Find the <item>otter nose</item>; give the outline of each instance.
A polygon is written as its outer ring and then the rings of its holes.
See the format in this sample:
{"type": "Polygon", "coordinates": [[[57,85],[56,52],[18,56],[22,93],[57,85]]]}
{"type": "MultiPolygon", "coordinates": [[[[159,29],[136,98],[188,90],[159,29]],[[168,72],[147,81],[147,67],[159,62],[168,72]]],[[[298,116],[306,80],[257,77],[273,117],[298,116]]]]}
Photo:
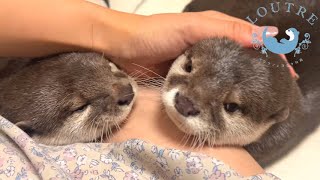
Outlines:
{"type": "Polygon", "coordinates": [[[193,103],[186,97],[177,93],[175,97],[175,107],[179,113],[186,117],[193,116],[195,116],[199,114],[201,112],[195,108],[193,103]]]}
{"type": "Polygon", "coordinates": [[[119,98],[117,102],[119,106],[129,105],[132,101],[134,97],[134,94],[132,86],[129,83],[129,85],[121,87],[119,90],[119,98]]]}

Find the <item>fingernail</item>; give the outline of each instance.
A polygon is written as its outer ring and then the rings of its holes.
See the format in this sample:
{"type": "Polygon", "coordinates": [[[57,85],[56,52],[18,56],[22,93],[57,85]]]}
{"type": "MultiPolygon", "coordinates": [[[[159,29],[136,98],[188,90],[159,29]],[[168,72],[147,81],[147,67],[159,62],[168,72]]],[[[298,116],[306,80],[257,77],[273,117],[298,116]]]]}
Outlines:
{"type": "Polygon", "coordinates": [[[278,28],[274,26],[269,26],[264,28],[268,28],[267,31],[266,35],[269,36],[276,36],[279,32],[278,28]]]}
{"type": "Polygon", "coordinates": [[[291,66],[289,62],[285,62],[287,63],[287,67],[289,68],[290,73],[292,76],[294,80],[298,80],[300,77],[296,72],[293,67],[294,66],[291,66]]]}
{"type": "Polygon", "coordinates": [[[266,28],[267,28],[267,32],[266,35],[269,36],[276,36],[279,32],[278,28],[274,26],[261,26],[263,27],[258,27],[254,30],[257,34],[262,36],[263,33],[266,28]]]}
{"type": "Polygon", "coordinates": [[[287,61],[288,61],[285,54],[280,54],[279,56],[283,59],[287,61]]]}
{"type": "Polygon", "coordinates": [[[274,36],[276,36],[279,32],[278,28],[274,26],[261,26],[263,27],[258,27],[253,30],[254,31],[253,34],[255,34],[255,38],[257,38],[257,40],[261,42],[263,41],[262,39],[264,30],[267,28],[267,34],[266,32],[267,37],[274,36]]]}
{"type": "Polygon", "coordinates": [[[260,26],[262,27],[257,27],[253,29],[253,42],[258,42],[262,43],[263,41],[263,33],[266,28],[267,28],[267,34],[266,32],[267,37],[274,36],[276,36],[279,32],[278,28],[274,26],[260,26]]]}
{"type": "Polygon", "coordinates": [[[299,80],[300,78],[300,77],[296,72],[295,74],[294,80],[295,78],[295,80],[299,80]]]}

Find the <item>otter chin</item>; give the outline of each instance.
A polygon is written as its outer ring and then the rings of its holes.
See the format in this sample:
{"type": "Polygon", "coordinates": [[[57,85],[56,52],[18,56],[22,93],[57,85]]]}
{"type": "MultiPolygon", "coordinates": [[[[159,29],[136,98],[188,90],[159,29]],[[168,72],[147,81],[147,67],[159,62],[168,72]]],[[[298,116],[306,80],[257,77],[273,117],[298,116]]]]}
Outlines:
{"type": "MultiPolygon", "coordinates": [[[[202,129],[210,126],[209,125],[199,119],[198,114],[198,110],[194,109],[188,109],[188,107],[185,107],[185,110],[189,112],[181,112],[180,108],[177,109],[177,97],[181,97],[180,96],[179,92],[181,91],[177,88],[173,88],[167,92],[163,93],[163,101],[165,105],[166,109],[168,115],[179,129],[185,133],[192,135],[197,135],[202,133],[206,129],[202,129]]],[[[210,133],[210,131],[207,132],[210,133]]]]}

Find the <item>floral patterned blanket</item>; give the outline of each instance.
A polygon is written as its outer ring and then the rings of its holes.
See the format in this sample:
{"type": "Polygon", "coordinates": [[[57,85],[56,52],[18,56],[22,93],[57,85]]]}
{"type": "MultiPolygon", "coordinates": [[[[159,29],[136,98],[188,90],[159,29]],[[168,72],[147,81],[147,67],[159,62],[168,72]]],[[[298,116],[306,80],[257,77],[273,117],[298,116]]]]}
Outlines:
{"type": "Polygon", "coordinates": [[[242,179],[251,180],[280,179],[269,173],[248,177],[243,177],[228,166],[219,160],[200,154],[172,149],[167,149],[136,139],[129,140],[122,143],[97,143],[75,144],[64,146],[46,146],[35,142],[26,134],[9,121],[0,116],[0,180],[14,179],[18,180],[27,179],[48,179],[52,180],[61,179],[87,179],[98,180],[100,179],[113,180],[121,179],[126,180],[135,180],[140,179],[159,180],[157,179],[173,180],[178,179],[189,180],[203,179],[207,180],[242,179]]]}

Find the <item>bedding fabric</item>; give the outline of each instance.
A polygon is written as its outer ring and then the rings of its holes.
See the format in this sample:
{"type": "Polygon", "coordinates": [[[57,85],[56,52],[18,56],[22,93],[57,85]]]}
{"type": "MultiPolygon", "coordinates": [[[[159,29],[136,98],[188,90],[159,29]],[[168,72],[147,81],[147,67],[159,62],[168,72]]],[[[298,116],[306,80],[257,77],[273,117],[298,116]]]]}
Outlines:
{"type": "Polygon", "coordinates": [[[135,138],[121,143],[91,143],[75,144],[63,146],[46,146],[35,142],[25,133],[9,121],[0,116],[0,179],[14,179],[18,180],[25,179],[48,179],[52,180],[61,179],[97,179],[105,179],[110,180],[121,179],[125,180],[148,179],[152,180],[163,179],[181,179],[188,180],[203,179],[210,180],[239,179],[262,180],[269,179],[280,179],[269,173],[248,177],[243,177],[228,166],[219,160],[200,154],[172,149],[166,149],[135,138]]]}

